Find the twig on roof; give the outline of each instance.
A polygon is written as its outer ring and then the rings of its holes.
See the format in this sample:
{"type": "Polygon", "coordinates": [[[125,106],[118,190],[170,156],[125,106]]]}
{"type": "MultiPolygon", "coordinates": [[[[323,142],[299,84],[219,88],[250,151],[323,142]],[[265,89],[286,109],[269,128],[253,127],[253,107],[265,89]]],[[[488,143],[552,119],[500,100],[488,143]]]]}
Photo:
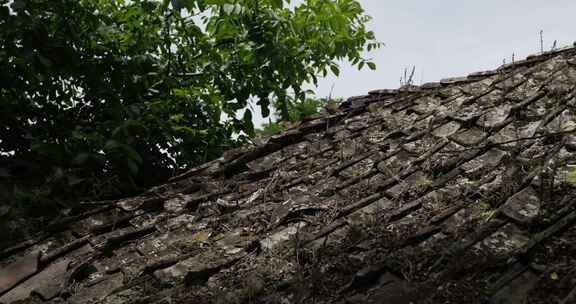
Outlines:
{"type": "Polygon", "coordinates": [[[404,81],[406,81],[407,77],[407,69],[405,66],[404,73],[404,81]]]}
{"type": "Polygon", "coordinates": [[[330,101],[332,100],[332,96],[335,84],[335,82],[333,82],[331,86],[330,92],[329,93],[328,100],[330,101]]]}
{"type": "Polygon", "coordinates": [[[413,65],[412,70],[409,77],[408,82],[409,85],[413,83],[413,79],[415,71],[415,65],[414,67],[413,65]]]}
{"type": "Polygon", "coordinates": [[[408,68],[406,67],[405,66],[403,76],[400,77],[400,85],[401,87],[405,86],[412,85],[414,81],[415,67],[416,66],[413,66],[409,75],[408,74],[408,68]]]}
{"type": "Polygon", "coordinates": [[[540,30],[540,49],[541,53],[544,53],[544,47],[543,34],[543,30],[540,30]]]}

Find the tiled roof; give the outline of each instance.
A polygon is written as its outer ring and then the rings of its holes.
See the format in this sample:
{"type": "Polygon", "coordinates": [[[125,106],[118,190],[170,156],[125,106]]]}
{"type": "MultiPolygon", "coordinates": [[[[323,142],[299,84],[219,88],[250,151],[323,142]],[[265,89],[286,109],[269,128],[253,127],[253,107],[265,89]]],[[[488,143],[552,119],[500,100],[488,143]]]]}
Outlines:
{"type": "Polygon", "coordinates": [[[364,96],[349,98],[336,113],[317,118],[251,146],[226,153],[224,157],[194,169],[140,196],[118,201],[92,202],[88,212],[63,219],[45,229],[46,234],[0,252],[0,302],[142,303],[576,303],[576,181],[569,166],[576,163],[576,48],[567,48],[530,57],[498,69],[396,90],[375,90],[364,96]]]}

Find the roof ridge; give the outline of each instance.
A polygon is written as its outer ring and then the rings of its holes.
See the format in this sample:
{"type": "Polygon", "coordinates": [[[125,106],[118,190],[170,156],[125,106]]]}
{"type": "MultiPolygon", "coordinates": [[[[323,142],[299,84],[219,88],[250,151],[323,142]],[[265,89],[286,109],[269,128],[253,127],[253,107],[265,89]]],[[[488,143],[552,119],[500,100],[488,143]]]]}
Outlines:
{"type": "Polygon", "coordinates": [[[438,81],[427,82],[420,85],[405,85],[395,89],[375,89],[368,92],[368,95],[363,95],[350,97],[348,100],[352,101],[366,97],[370,95],[394,95],[401,92],[417,91],[421,89],[428,90],[439,88],[445,85],[449,85],[475,81],[477,81],[504,71],[519,67],[520,66],[544,61],[560,54],[576,50],[576,41],[569,45],[538,53],[528,54],[524,59],[516,60],[510,63],[503,64],[492,70],[487,70],[470,73],[466,76],[458,76],[442,78],[438,81]],[[411,87],[407,91],[406,87],[411,87]]]}
{"type": "Polygon", "coordinates": [[[336,114],[328,114],[320,116],[289,129],[279,134],[271,136],[263,143],[259,145],[247,145],[227,152],[234,157],[224,156],[209,162],[196,166],[181,174],[171,178],[168,182],[176,182],[197,175],[210,175],[223,173],[222,169],[227,172],[236,171],[237,167],[252,157],[245,157],[251,155],[255,158],[263,151],[275,151],[282,149],[285,145],[277,143],[285,141],[286,145],[294,143],[294,141],[284,137],[292,137],[296,136],[302,139],[319,125],[334,125],[340,118],[354,116],[354,112],[359,113],[370,103],[381,101],[385,99],[396,97],[400,94],[407,94],[427,92],[453,85],[479,81],[491,76],[528,64],[532,64],[544,61],[561,54],[576,50],[576,41],[571,45],[558,48],[538,54],[530,54],[524,59],[500,66],[493,70],[478,71],[465,76],[443,78],[436,82],[428,82],[421,85],[405,85],[395,89],[377,89],[369,91],[368,94],[349,97],[338,108],[343,112],[336,114]],[[307,132],[300,132],[301,126],[305,128],[307,132]],[[229,162],[233,164],[225,164],[229,162]]]}

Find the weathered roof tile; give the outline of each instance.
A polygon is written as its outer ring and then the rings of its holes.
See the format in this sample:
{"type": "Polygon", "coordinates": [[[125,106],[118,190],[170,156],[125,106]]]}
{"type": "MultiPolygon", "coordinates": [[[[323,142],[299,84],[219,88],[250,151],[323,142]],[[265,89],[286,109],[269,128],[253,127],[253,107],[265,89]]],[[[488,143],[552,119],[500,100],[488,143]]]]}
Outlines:
{"type": "Polygon", "coordinates": [[[576,242],[575,186],[568,176],[576,163],[575,108],[576,50],[570,48],[542,54],[489,71],[396,90],[375,90],[366,95],[348,99],[335,114],[316,117],[273,137],[256,140],[256,144],[226,153],[224,157],[191,170],[139,196],[108,203],[103,207],[64,220],[54,234],[40,237],[0,252],[0,302],[27,298],[33,290],[39,301],[97,302],[112,303],[172,301],[210,303],[217,301],[286,303],[305,302],[313,298],[319,303],[378,303],[384,300],[434,303],[497,303],[550,303],[543,289],[568,304],[576,292],[541,278],[550,270],[568,281],[576,278],[564,265],[576,264],[576,247],[566,246],[576,242]]]}

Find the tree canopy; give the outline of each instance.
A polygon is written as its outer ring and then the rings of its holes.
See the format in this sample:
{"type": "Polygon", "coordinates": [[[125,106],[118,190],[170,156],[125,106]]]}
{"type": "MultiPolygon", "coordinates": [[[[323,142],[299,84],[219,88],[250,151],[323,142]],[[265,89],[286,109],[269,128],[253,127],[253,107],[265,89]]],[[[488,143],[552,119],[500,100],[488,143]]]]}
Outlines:
{"type": "Polygon", "coordinates": [[[330,73],[339,74],[338,61],[348,61],[360,68],[375,68],[374,64],[363,57],[364,51],[381,46],[365,25],[370,19],[356,0],[306,0],[296,6],[288,0],[115,0],[0,0],[0,187],[7,200],[31,195],[23,189],[36,189],[33,196],[53,196],[65,190],[67,196],[102,197],[124,193],[165,180],[176,171],[218,157],[224,151],[254,135],[253,114],[247,106],[250,101],[256,101],[264,117],[268,116],[274,102],[282,119],[290,119],[290,103],[306,100],[308,93],[303,87],[330,73]]]}

